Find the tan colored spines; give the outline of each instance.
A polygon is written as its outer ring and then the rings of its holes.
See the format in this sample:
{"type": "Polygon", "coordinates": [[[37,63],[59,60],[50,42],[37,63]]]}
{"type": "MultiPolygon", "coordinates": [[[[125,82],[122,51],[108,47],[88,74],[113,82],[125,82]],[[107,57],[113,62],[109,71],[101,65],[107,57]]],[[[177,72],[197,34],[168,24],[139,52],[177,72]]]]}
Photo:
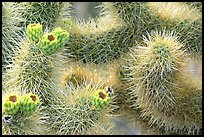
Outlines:
{"type": "Polygon", "coordinates": [[[139,108],[142,108],[142,113],[141,117],[149,120],[148,124],[153,125],[157,125],[158,128],[163,130],[166,134],[190,134],[188,135],[200,134],[200,131],[202,127],[202,91],[201,82],[200,80],[196,80],[191,76],[190,76],[184,72],[181,73],[183,74],[179,73],[175,78],[175,81],[174,81],[177,86],[178,87],[173,88],[171,93],[175,95],[175,105],[173,109],[167,113],[162,113],[156,109],[152,107],[147,103],[140,104],[139,108]]]}
{"type": "Polygon", "coordinates": [[[22,28],[19,26],[21,21],[23,21],[23,19],[20,14],[19,9],[20,11],[20,7],[18,3],[10,2],[3,2],[2,5],[2,63],[3,71],[7,69],[7,65],[11,63],[11,60],[13,56],[14,51],[19,47],[21,46],[18,44],[23,35],[22,34],[22,28]]]}
{"type": "Polygon", "coordinates": [[[185,47],[184,48],[188,53],[196,55],[197,54],[201,54],[202,52],[202,43],[202,16],[201,12],[194,6],[189,5],[184,2],[158,2],[160,3],[152,2],[147,2],[146,5],[147,8],[152,15],[154,15],[157,21],[158,27],[162,26],[164,28],[177,32],[177,35],[182,43],[184,43],[185,47]]]}
{"type": "Polygon", "coordinates": [[[112,4],[114,8],[117,12],[119,17],[125,22],[126,26],[130,28],[131,32],[137,37],[133,38],[139,42],[142,42],[142,35],[146,35],[143,33],[147,31],[149,32],[153,30],[154,31],[160,31],[164,29],[166,29],[170,31],[176,31],[178,36],[180,37],[180,41],[185,44],[184,51],[185,49],[188,53],[195,54],[193,55],[202,53],[202,48],[201,44],[202,36],[202,15],[200,11],[194,7],[186,4],[187,3],[177,2],[178,3],[172,2],[134,2],[130,3],[124,2],[117,2],[112,4]]]}
{"type": "MultiPolygon", "coordinates": [[[[95,83],[101,82],[103,87],[108,87],[112,86],[115,89],[120,89],[121,87],[121,82],[119,78],[118,69],[121,62],[120,60],[115,60],[111,62],[105,63],[96,64],[94,63],[84,63],[80,61],[76,61],[73,59],[64,59],[62,62],[60,67],[56,66],[53,67],[53,71],[51,73],[52,77],[55,77],[54,81],[62,88],[66,85],[67,82],[72,82],[76,84],[82,84],[82,81],[85,80],[92,83],[97,84],[95,83]]],[[[59,56],[53,61],[55,65],[55,62],[58,60],[62,60],[59,56]]]]}
{"type": "Polygon", "coordinates": [[[28,24],[35,23],[39,23],[43,25],[43,29],[47,27],[49,29],[53,28],[55,23],[57,19],[57,17],[59,17],[61,6],[62,3],[60,2],[27,2],[22,4],[22,8],[21,12],[22,16],[25,20],[24,25],[27,26],[28,24]]]}
{"type": "Polygon", "coordinates": [[[103,126],[108,124],[103,122],[107,121],[105,120],[110,118],[110,114],[113,110],[115,107],[111,102],[107,108],[99,109],[95,108],[91,103],[91,98],[95,90],[102,88],[100,84],[101,83],[95,84],[84,81],[83,84],[79,85],[72,85],[71,83],[66,85],[66,87],[64,91],[60,90],[56,91],[54,97],[54,101],[50,102],[49,105],[50,106],[48,109],[50,118],[50,123],[49,123],[54,130],[56,130],[56,134],[60,135],[63,134],[63,135],[70,134],[97,134],[96,131],[91,131],[90,128],[104,128],[103,126]]]}
{"type": "Polygon", "coordinates": [[[37,94],[41,97],[46,100],[49,91],[51,86],[50,87],[51,78],[49,75],[49,71],[50,73],[52,66],[52,62],[51,64],[52,57],[46,56],[39,50],[36,44],[32,44],[27,41],[23,41],[25,42],[22,42],[22,46],[20,50],[16,50],[13,60],[13,64],[10,64],[10,69],[7,70],[7,73],[5,79],[6,82],[5,89],[7,89],[15,87],[19,89],[20,90],[24,90],[28,92],[32,92],[37,94]]]}
{"type": "MultiPolygon", "coordinates": [[[[167,34],[163,33],[154,33],[145,41],[147,46],[140,50],[142,51],[138,54],[133,51],[132,54],[132,67],[129,66],[130,74],[132,74],[132,78],[130,77],[129,81],[130,89],[132,90],[131,94],[135,94],[138,98],[134,101],[142,103],[145,100],[155,107],[161,111],[169,111],[174,105],[174,97],[171,92],[172,85],[174,87],[173,80],[174,73],[178,71],[180,64],[183,58],[182,55],[183,51],[181,50],[181,46],[171,34],[167,34]]],[[[137,52],[137,48],[135,51],[137,52]]],[[[137,107],[137,103],[135,104],[137,107]]]]}
{"type": "Polygon", "coordinates": [[[182,134],[198,134],[201,127],[201,117],[202,107],[200,102],[194,100],[201,100],[202,97],[201,94],[202,87],[200,85],[198,80],[192,82],[192,75],[187,75],[186,71],[188,58],[189,57],[182,49],[183,46],[172,33],[168,33],[164,31],[162,32],[152,33],[149,38],[144,39],[147,46],[137,47],[131,51],[130,55],[130,59],[126,66],[124,66],[125,69],[123,77],[125,81],[129,86],[130,92],[129,94],[130,96],[129,100],[132,104],[132,108],[141,110],[141,117],[147,120],[150,125],[157,125],[158,129],[163,128],[167,134],[175,133],[182,134]],[[195,117],[196,114],[199,117],[195,117]]]}

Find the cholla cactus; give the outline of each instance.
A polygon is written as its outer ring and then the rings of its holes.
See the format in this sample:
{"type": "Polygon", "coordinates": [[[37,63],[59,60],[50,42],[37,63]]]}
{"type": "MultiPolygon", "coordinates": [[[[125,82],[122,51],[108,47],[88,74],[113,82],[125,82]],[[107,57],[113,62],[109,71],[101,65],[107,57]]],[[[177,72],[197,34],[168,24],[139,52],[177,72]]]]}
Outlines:
{"type": "Polygon", "coordinates": [[[32,115],[32,113],[36,111],[38,104],[39,106],[40,101],[37,95],[33,94],[34,93],[30,93],[26,95],[25,94],[22,100],[22,106],[21,110],[22,108],[22,113],[26,115],[32,115]]]}
{"type": "Polygon", "coordinates": [[[97,91],[101,91],[100,88],[100,84],[97,85],[95,84],[88,83],[84,81],[84,84],[76,86],[71,83],[66,84],[66,90],[62,91],[58,91],[54,92],[54,98],[49,104],[49,109],[48,109],[50,117],[50,121],[49,126],[51,123],[51,127],[55,130],[56,130],[56,134],[91,134],[91,132],[93,132],[88,129],[95,127],[93,126],[97,126],[97,128],[101,128],[105,125],[107,124],[108,125],[107,121],[110,122],[108,119],[111,118],[110,114],[116,107],[112,97],[108,107],[100,108],[97,109],[92,103],[92,96],[94,96],[94,92],[97,91]]]}
{"type": "Polygon", "coordinates": [[[29,24],[27,27],[27,32],[26,30],[28,40],[31,42],[37,43],[41,38],[43,34],[42,25],[41,26],[38,22],[38,24],[29,24]]]}
{"type": "Polygon", "coordinates": [[[22,16],[25,20],[24,25],[26,26],[30,24],[38,22],[39,23],[43,25],[43,30],[46,27],[50,29],[54,27],[54,24],[56,20],[59,15],[61,6],[62,6],[60,2],[26,2],[21,4],[22,6],[20,11],[22,16]]]}
{"type": "MultiPolygon", "coordinates": [[[[20,49],[16,51],[13,61],[15,61],[11,65],[12,69],[8,69],[7,72],[7,78],[5,88],[9,88],[18,87],[21,89],[25,90],[29,93],[30,92],[38,94],[38,95],[44,97],[41,99],[45,99],[48,98],[48,92],[49,94],[52,81],[50,76],[49,75],[50,70],[51,72],[52,66],[52,56],[48,56],[47,54],[52,55],[60,48],[64,46],[62,45],[58,45],[57,40],[58,39],[62,41],[60,44],[62,44],[63,40],[67,40],[68,37],[64,37],[68,35],[68,33],[62,32],[58,37],[54,37],[54,33],[50,35],[48,34],[41,37],[38,43],[31,43],[26,40],[22,40],[22,44],[20,49]],[[55,42],[52,41],[54,40],[55,42]]],[[[28,27],[28,31],[27,31],[30,37],[40,37],[42,30],[40,26],[36,28],[40,29],[39,36],[38,36],[29,29],[32,25],[28,27]]],[[[33,41],[37,42],[36,39],[33,41]]]]}
{"type": "Polygon", "coordinates": [[[5,102],[3,102],[3,108],[4,106],[3,113],[4,113],[8,115],[14,115],[18,112],[20,107],[21,107],[21,96],[20,96],[16,94],[9,94],[6,98],[5,102]]]}
{"type": "Polygon", "coordinates": [[[201,116],[200,114],[196,113],[200,111],[201,104],[189,104],[192,108],[187,107],[186,104],[188,102],[192,102],[191,99],[190,94],[195,93],[195,96],[199,96],[201,87],[196,87],[192,85],[184,86],[185,85],[182,81],[186,78],[186,79],[190,79],[189,77],[183,76],[185,73],[184,69],[186,65],[187,54],[182,50],[183,46],[172,34],[165,34],[165,32],[161,33],[154,33],[150,35],[148,39],[144,39],[147,46],[145,47],[139,47],[132,50],[131,55],[131,59],[124,68],[127,68],[126,73],[124,78],[129,86],[131,98],[129,100],[132,104],[133,108],[137,109],[138,108],[142,109],[142,117],[146,118],[150,117],[149,122],[152,125],[156,123],[159,128],[164,128],[167,134],[173,132],[180,133],[197,134],[201,126],[199,121],[201,116]],[[192,111],[194,105],[198,106],[195,111],[192,111]],[[185,115],[187,119],[181,119],[185,115]],[[189,120],[190,116],[195,118],[193,119],[189,120]],[[198,118],[193,117],[198,114],[198,118]],[[191,114],[187,113],[191,112],[191,114]]]}
{"type": "Polygon", "coordinates": [[[164,2],[159,3],[149,2],[128,2],[103,3],[99,6],[102,10],[98,18],[94,20],[82,21],[71,17],[71,4],[56,2],[29,2],[27,3],[12,3],[23,7],[19,11],[25,20],[10,25],[8,20],[13,18],[6,16],[16,10],[4,10],[7,4],[3,2],[3,31],[3,45],[13,43],[20,45],[13,55],[9,50],[7,58],[13,57],[10,64],[6,66],[6,73],[3,73],[3,96],[17,92],[10,92],[9,90],[17,91],[22,96],[21,105],[15,104],[17,95],[12,94],[7,98],[3,97],[2,112],[3,116],[2,129],[2,134],[111,134],[110,130],[112,127],[111,119],[120,105],[120,110],[127,109],[137,113],[139,110],[141,113],[140,117],[146,120],[150,126],[155,126],[159,129],[163,129],[165,134],[200,134],[202,127],[202,86],[199,80],[195,80],[186,71],[188,63],[188,59],[197,58],[202,56],[202,18],[201,14],[202,8],[202,3],[164,2]],[[25,28],[24,25],[27,25],[26,40],[11,34],[21,35],[15,30],[20,26],[25,28]],[[11,26],[7,30],[5,26],[11,26]],[[114,97],[110,94],[114,91],[114,97]]]}
{"type": "MultiPolygon", "coordinates": [[[[47,117],[45,116],[47,115],[44,110],[44,108],[41,104],[37,107],[33,113],[29,115],[25,115],[23,109],[24,105],[23,105],[25,102],[24,97],[33,96],[37,97],[37,96],[31,93],[30,94],[26,94],[25,91],[20,91],[20,90],[16,88],[12,89],[10,88],[3,92],[2,97],[3,101],[4,111],[2,114],[2,134],[5,135],[27,135],[46,134],[48,131],[48,129],[45,124],[46,122],[47,117]]],[[[32,107],[32,103],[31,104],[27,104],[32,107]]],[[[31,110],[35,108],[30,108],[30,110],[31,110]]],[[[38,102],[36,99],[36,103],[38,102]]]]}

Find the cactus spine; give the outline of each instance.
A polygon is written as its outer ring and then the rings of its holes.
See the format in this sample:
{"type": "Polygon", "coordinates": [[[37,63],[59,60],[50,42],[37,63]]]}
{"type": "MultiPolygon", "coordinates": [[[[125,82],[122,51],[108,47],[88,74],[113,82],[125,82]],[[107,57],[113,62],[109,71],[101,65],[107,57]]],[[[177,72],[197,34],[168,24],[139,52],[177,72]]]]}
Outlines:
{"type": "MultiPolygon", "coordinates": [[[[190,102],[191,98],[196,98],[194,97],[186,97],[189,96],[193,93],[197,94],[195,96],[199,96],[201,87],[197,88],[192,87],[191,88],[192,84],[188,85],[189,88],[185,88],[185,84],[180,81],[185,81],[177,78],[187,78],[183,76],[185,72],[183,68],[186,64],[184,59],[188,57],[182,49],[183,45],[176,39],[174,35],[168,33],[163,31],[159,33],[157,32],[150,35],[149,34],[149,38],[145,38],[146,47],[139,47],[132,50],[131,57],[130,65],[127,64],[126,69],[127,75],[124,77],[128,82],[131,91],[128,93],[132,96],[129,100],[132,104],[135,109],[140,108],[142,111],[142,118],[149,118],[149,125],[157,124],[159,128],[163,127],[167,133],[175,132],[176,133],[180,133],[197,134],[201,127],[199,120],[201,115],[199,115],[199,118],[195,118],[190,120],[188,119],[198,113],[190,109],[192,108],[188,108],[184,102],[190,102]],[[188,118],[180,120],[182,119],[180,118],[185,115],[188,118]],[[179,81],[180,83],[176,83],[179,81]],[[142,52],[139,54],[137,53],[142,52]]],[[[195,103],[196,106],[202,106],[195,103]]],[[[196,109],[199,111],[201,109],[196,109]]]]}
{"type": "Polygon", "coordinates": [[[6,69],[7,65],[11,63],[11,61],[12,55],[17,47],[19,47],[19,39],[23,38],[22,37],[22,29],[23,28],[19,27],[20,22],[24,19],[20,16],[19,7],[20,9],[19,5],[13,2],[3,2],[2,5],[2,62],[3,70],[6,69]]]}
{"type": "MultiPolygon", "coordinates": [[[[103,108],[96,106],[96,104],[92,104],[92,98],[94,94],[98,90],[100,90],[100,86],[95,84],[87,83],[84,80],[84,84],[76,86],[71,83],[67,84],[65,89],[67,90],[63,91],[57,91],[60,93],[54,92],[56,93],[55,98],[53,101],[51,101],[49,105],[51,109],[49,110],[50,114],[50,121],[52,121],[51,126],[55,131],[56,129],[56,134],[91,134],[89,129],[92,128],[97,125],[100,126],[97,128],[101,128],[108,123],[104,123],[102,122],[107,120],[106,119],[110,118],[109,114],[112,110],[110,109],[114,109],[113,103],[108,104],[103,107],[103,108]],[[97,123],[100,122],[102,123],[97,123]]],[[[107,99],[109,98],[108,94],[107,99]]]]}

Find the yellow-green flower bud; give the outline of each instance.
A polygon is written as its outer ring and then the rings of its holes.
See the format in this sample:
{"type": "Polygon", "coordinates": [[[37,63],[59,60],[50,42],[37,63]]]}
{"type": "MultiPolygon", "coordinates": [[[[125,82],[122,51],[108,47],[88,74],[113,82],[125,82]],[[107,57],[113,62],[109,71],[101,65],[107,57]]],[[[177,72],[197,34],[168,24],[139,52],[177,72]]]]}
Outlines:
{"type": "Polygon", "coordinates": [[[97,108],[102,108],[106,106],[108,106],[110,99],[109,94],[104,90],[98,89],[100,90],[97,90],[95,91],[93,96],[92,97],[92,101],[91,101],[93,106],[95,106],[97,108]]]}
{"type": "Polygon", "coordinates": [[[15,94],[11,94],[7,96],[5,100],[5,102],[3,102],[4,109],[4,113],[9,115],[13,115],[17,113],[18,112],[21,105],[21,97],[19,95],[15,94]]]}
{"type": "Polygon", "coordinates": [[[34,111],[36,111],[38,104],[39,106],[40,101],[37,95],[36,95],[32,93],[28,93],[30,94],[26,94],[23,98],[22,103],[22,110],[23,114],[27,115],[31,115],[34,111]]]}
{"type": "Polygon", "coordinates": [[[54,53],[58,50],[58,45],[57,36],[53,33],[47,33],[49,34],[45,34],[42,38],[40,42],[40,43],[39,47],[42,52],[46,54],[50,55],[54,53]]]}
{"type": "Polygon", "coordinates": [[[54,28],[56,29],[52,32],[57,36],[58,43],[58,47],[59,49],[63,48],[65,44],[66,44],[69,39],[69,33],[66,31],[58,27],[59,28],[54,28]]]}
{"type": "Polygon", "coordinates": [[[42,25],[41,26],[38,22],[38,24],[29,24],[27,27],[27,32],[26,30],[27,37],[30,42],[34,42],[35,43],[39,42],[39,41],[43,34],[42,25]]]}

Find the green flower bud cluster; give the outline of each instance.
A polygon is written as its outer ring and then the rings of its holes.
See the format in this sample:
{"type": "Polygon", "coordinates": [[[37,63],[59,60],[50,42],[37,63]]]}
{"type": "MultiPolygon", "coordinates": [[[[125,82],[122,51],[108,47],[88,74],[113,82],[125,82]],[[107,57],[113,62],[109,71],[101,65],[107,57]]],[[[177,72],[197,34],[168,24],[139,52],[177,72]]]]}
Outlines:
{"type": "Polygon", "coordinates": [[[50,55],[54,53],[56,50],[58,46],[58,43],[56,35],[52,33],[48,33],[44,35],[41,40],[39,48],[46,54],[50,55]]]}
{"type": "Polygon", "coordinates": [[[93,96],[92,97],[92,105],[96,107],[97,108],[103,108],[107,106],[108,106],[110,99],[110,97],[108,93],[107,94],[105,90],[98,89],[100,90],[97,90],[95,91],[93,96]]]}
{"type": "Polygon", "coordinates": [[[35,43],[39,42],[39,41],[43,34],[42,25],[41,26],[38,22],[38,24],[29,24],[27,27],[27,29],[26,34],[28,39],[31,43],[35,43]]]}
{"type": "Polygon", "coordinates": [[[54,28],[56,29],[52,32],[57,36],[58,43],[58,47],[60,48],[64,46],[69,39],[69,33],[62,29],[58,27],[59,28],[54,28]]]}
{"type": "Polygon", "coordinates": [[[9,94],[6,98],[4,102],[3,100],[3,113],[5,113],[7,115],[14,115],[18,113],[20,110],[23,114],[28,115],[29,115],[33,113],[36,109],[39,104],[39,99],[36,95],[31,93],[27,94],[26,95],[22,97],[18,95],[13,93],[14,94],[9,94]]]}
{"type": "Polygon", "coordinates": [[[43,35],[42,25],[38,24],[30,24],[27,26],[27,30],[26,32],[28,40],[32,43],[38,43],[40,40],[39,46],[40,50],[46,54],[51,55],[57,51],[63,48],[66,43],[69,39],[69,33],[66,31],[60,28],[55,28],[53,32],[49,33],[47,33],[43,35]]]}
{"type": "Polygon", "coordinates": [[[19,95],[15,94],[11,94],[7,96],[5,102],[3,102],[3,110],[5,114],[12,115],[16,114],[18,112],[21,105],[21,97],[19,95]]]}
{"type": "Polygon", "coordinates": [[[64,30],[63,30],[60,28],[56,28],[53,32],[46,34],[42,37],[40,44],[40,49],[46,54],[50,55],[63,48],[66,43],[69,39],[69,33],[64,30]]]}
{"type": "Polygon", "coordinates": [[[36,94],[28,93],[30,94],[25,95],[22,102],[22,113],[26,115],[30,115],[34,112],[36,111],[37,107],[38,106],[40,101],[39,100],[38,96],[34,95],[36,94]]]}

